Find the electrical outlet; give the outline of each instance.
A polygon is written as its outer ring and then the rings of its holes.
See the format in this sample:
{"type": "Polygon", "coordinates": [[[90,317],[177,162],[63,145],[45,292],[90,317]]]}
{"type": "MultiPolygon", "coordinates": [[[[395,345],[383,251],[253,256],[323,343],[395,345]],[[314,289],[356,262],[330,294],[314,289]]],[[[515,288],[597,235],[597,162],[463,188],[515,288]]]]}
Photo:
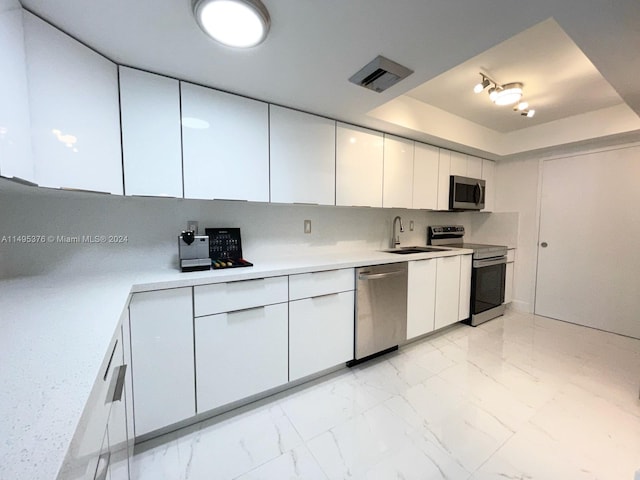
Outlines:
{"type": "Polygon", "coordinates": [[[412,220],[410,220],[409,225],[409,229],[410,231],[414,231],[414,221],[412,220]]]}
{"type": "Polygon", "coordinates": [[[192,220],[187,222],[187,231],[194,231],[197,236],[198,233],[198,221],[192,221],[192,220]]]}
{"type": "Polygon", "coordinates": [[[311,220],[304,220],[304,233],[306,234],[310,234],[311,232],[311,220]]]}

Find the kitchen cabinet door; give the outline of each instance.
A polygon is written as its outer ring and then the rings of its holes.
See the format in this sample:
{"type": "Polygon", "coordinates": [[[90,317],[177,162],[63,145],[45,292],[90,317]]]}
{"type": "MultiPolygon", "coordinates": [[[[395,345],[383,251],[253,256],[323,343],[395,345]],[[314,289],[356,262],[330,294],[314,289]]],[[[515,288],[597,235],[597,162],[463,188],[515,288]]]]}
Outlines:
{"type": "Polygon", "coordinates": [[[400,208],[412,208],[413,200],[413,176],[414,154],[414,142],[406,139],[385,134],[384,139],[384,158],[383,181],[383,207],[400,208]]]}
{"type": "Polygon", "coordinates": [[[272,305],[195,318],[195,333],[197,405],[198,414],[265,391],[287,383],[288,379],[288,314],[287,303],[272,305]]]}
{"type": "Polygon", "coordinates": [[[23,11],[19,3],[15,2],[14,8],[0,7],[0,68],[1,73],[0,78],[0,175],[8,178],[17,177],[31,182],[35,181],[34,165],[31,144],[30,120],[28,96],[26,58],[24,40],[23,11]]]}
{"type": "Polygon", "coordinates": [[[293,381],[335,366],[346,363],[354,358],[354,290],[304,299],[289,302],[289,381],[293,381]]]}
{"type": "Polygon", "coordinates": [[[480,158],[467,155],[467,177],[475,178],[477,179],[482,178],[482,172],[483,160],[480,158]]]}
{"type": "Polygon", "coordinates": [[[513,302],[513,293],[514,271],[514,263],[507,263],[506,268],[505,292],[505,298],[504,303],[507,304],[513,302]]]}
{"type": "Polygon", "coordinates": [[[439,157],[439,148],[416,142],[415,144],[413,186],[413,209],[429,209],[433,210],[437,209],[438,199],[438,179],[439,157]]]}
{"type": "Polygon", "coordinates": [[[328,205],[335,205],[335,173],[336,121],[277,106],[270,105],[270,163],[271,201],[281,203],[306,203],[328,205]]]}
{"type": "Polygon", "coordinates": [[[382,207],[383,177],[383,153],[384,137],[382,133],[377,132],[349,125],[338,123],[336,134],[336,205],[382,207]]]}
{"type": "Polygon", "coordinates": [[[184,198],[205,199],[224,199],[269,202],[269,129],[268,104],[254,100],[183,82],[180,82],[181,89],[183,152],[184,198]]]}
{"type": "Polygon", "coordinates": [[[443,149],[439,149],[439,163],[438,186],[438,191],[437,210],[449,210],[449,204],[450,176],[451,151],[443,149]]]}
{"type": "Polygon", "coordinates": [[[28,67],[29,98],[36,183],[42,186],[80,189],[122,194],[123,190],[117,68],[115,64],[42,20],[29,13],[25,13],[25,39],[28,67]]]}
{"type": "Polygon", "coordinates": [[[130,68],[119,66],[119,74],[124,176],[124,189],[126,195],[138,195],[182,197],[182,149],[181,142],[179,81],[130,68]]]}
{"type": "Polygon", "coordinates": [[[469,176],[467,170],[467,155],[457,152],[452,151],[450,155],[450,175],[466,176],[465,177],[469,176]]]}
{"type": "Polygon", "coordinates": [[[459,296],[458,319],[460,321],[468,319],[470,315],[471,280],[472,278],[472,255],[462,255],[460,258],[460,281],[459,296]]]}
{"type": "MultiPolygon", "coordinates": [[[[126,388],[124,381],[124,377],[120,378],[122,372],[126,373],[127,366],[125,366],[122,347],[120,347],[117,357],[115,354],[112,361],[117,365],[114,379],[116,380],[110,390],[112,394],[109,420],[107,426],[109,450],[109,471],[111,480],[129,480],[129,447],[127,431],[126,388]]],[[[124,343],[121,335],[120,342],[124,343]]]]}
{"type": "Polygon", "coordinates": [[[408,288],[407,321],[407,339],[411,339],[430,332],[434,330],[435,307],[436,291],[436,259],[428,259],[409,262],[408,267],[408,288]]]}
{"type": "Polygon", "coordinates": [[[130,317],[132,368],[134,397],[135,434],[137,438],[142,435],[191,417],[195,415],[193,312],[192,311],[192,288],[187,287],[133,294],[129,307],[130,317]]]}
{"type": "Polygon", "coordinates": [[[495,162],[490,160],[485,159],[482,163],[482,179],[484,179],[486,183],[485,186],[485,206],[483,211],[492,212],[495,208],[495,162]]]}
{"type": "Polygon", "coordinates": [[[435,314],[435,330],[457,322],[459,318],[460,278],[461,256],[452,256],[450,257],[441,257],[436,259],[436,291],[435,314]]]}
{"type": "Polygon", "coordinates": [[[513,293],[514,273],[514,269],[515,249],[509,249],[508,251],[506,268],[505,283],[505,298],[504,303],[507,304],[513,302],[513,293]]]}

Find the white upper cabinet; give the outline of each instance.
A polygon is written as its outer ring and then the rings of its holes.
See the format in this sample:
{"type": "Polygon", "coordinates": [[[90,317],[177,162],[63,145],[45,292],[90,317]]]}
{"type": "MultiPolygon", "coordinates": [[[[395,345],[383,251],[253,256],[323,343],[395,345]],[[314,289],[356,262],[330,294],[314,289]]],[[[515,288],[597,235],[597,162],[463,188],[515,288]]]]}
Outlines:
{"type": "Polygon", "coordinates": [[[335,173],[336,121],[277,106],[270,105],[270,159],[271,201],[283,203],[305,203],[329,205],[335,205],[335,173]]]}
{"type": "Polygon", "coordinates": [[[124,177],[125,195],[142,195],[182,197],[182,161],[180,119],[180,104],[179,81],[126,67],[119,67],[124,177]]]}
{"type": "Polygon", "coordinates": [[[439,158],[439,148],[416,142],[415,145],[413,183],[413,208],[418,209],[430,209],[434,210],[438,208],[438,180],[439,158]]]}
{"type": "Polygon", "coordinates": [[[481,158],[472,156],[467,156],[467,177],[479,179],[482,178],[482,171],[483,161],[481,158]]]}
{"type": "Polygon", "coordinates": [[[439,164],[438,187],[438,191],[437,210],[448,210],[449,206],[450,174],[451,168],[451,151],[443,149],[439,149],[439,164]]]}
{"type": "Polygon", "coordinates": [[[25,41],[27,57],[27,70],[36,183],[43,186],[81,189],[123,194],[123,189],[117,69],[116,65],[35,16],[25,12],[25,41]]]}
{"type": "Polygon", "coordinates": [[[254,100],[187,83],[181,82],[183,152],[184,198],[209,199],[223,199],[257,201],[265,202],[269,201],[269,163],[268,104],[254,100]]]}
{"type": "Polygon", "coordinates": [[[336,133],[336,205],[382,207],[383,175],[383,152],[384,138],[382,133],[377,132],[349,125],[338,123],[336,133]]]}
{"type": "Polygon", "coordinates": [[[35,177],[30,135],[30,124],[23,22],[23,12],[17,0],[13,6],[0,6],[0,73],[0,175],[7,177],[16,177],[29,181],[34,181],[35,177]]]}
{"type": "Polygon", "coordinates": [[[413,200],[413,176],[414,154],[414,141],[388,135],[384,135],[384,159],[383,182],[383,207],[402,208],[412,208],[413,200]]]}
{"type": "Polygon", "coordinates": [[[484,179],[486,183],[485,186],[485,204],[484,211],[492,212],[495,208],[495,162],[490,160],[482,160],[482,179],[484,179]]]}
{"type": "Polygon", "coordinates": [[[467,155],[457,152],[450,152],[450,175],[467,176],[467,155]]]}

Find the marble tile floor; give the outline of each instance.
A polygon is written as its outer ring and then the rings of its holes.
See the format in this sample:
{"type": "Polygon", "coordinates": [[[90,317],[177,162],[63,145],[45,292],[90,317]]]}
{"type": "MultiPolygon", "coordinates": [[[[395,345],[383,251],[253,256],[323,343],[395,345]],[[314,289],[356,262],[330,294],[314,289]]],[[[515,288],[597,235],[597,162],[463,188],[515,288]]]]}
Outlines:
{"type": "Polygon", "coordinates": [[[564,480],[632,480],[640,465],[640,341],[537,316],[509,311],[506,315],[475,328],[460,324],[357,367],[343,370],[225,415],[136,446],[133,469],[133,480],[262,480],[315,479],[420,480],[439,479],[462,480],[517,479],[564,480]]]}

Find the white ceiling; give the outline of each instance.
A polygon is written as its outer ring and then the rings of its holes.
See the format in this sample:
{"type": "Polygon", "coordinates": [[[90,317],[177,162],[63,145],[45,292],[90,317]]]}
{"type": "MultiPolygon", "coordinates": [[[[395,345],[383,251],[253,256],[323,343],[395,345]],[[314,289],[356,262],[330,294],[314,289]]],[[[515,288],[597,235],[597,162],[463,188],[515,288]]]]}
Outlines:
{"type": "Polygon", "coordinates": [[[500,132],[509,132],[556,120],[623,104],[624,101],[570,38],[553,19],[548,19],[440,75],[407,93],[410,97],[442,109],[478,124],[484,124],[500,132]],[[523,84],[524,98],[537,113],[530,119],[514,112],[512,106],[496,106],[490,101],[487,88],[483,93],[475,94],[471,88],[482,79],[478,72],[482,72],[500,84],[519,82],[523,84]]]}
{"type": "Polygon", "coordinates": [[[640,3],[636,0],[593,0],[540,0],[515,4],[512,0],[397,0],[262,0],[271,14],[271,33],[263,44],[246,52],[225,48],[206,38],[193,21],[189,0],[112,0],[100,3],[78,0],[22,0],[23,6],[121,64],[133,66],[276,103],[456,149],[495,158],[563,145],[639,134],[640,77],[640,3]],[[501,82],[524,81],[526,94],[537,113],[524,129],[510,111],[507,120],[493,118],[497,108],[467,94],[477,81],[480,66],[501,82]],[[379,53],[416,71],[411,76],[380,94],[352,85],[347,79],[379,53]],[[551,71],[554,82],[569,85],[574,95],[564,105],[554,100],[553,93],[542,88],[551,71]],[[467,81],[462,74],[468,71],[474,73],[467,81]],[[448,121],[434,121],[440,115],[448,121]]]}

